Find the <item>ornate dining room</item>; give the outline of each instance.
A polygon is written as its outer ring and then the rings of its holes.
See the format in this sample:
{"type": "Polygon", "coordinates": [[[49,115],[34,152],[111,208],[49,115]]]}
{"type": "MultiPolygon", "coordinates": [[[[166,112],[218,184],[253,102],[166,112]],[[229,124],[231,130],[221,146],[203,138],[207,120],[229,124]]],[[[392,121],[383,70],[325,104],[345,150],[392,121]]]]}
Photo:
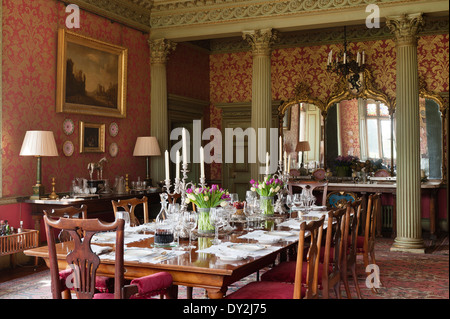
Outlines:
{"type": "Polygon", "coordinates": [[[282,299],[449,299],[448,170],[449,45],[449,2],[445,0],[350,0],[346,1],[264,0],[2,0],[0,8],[0,78],[0,299],[150,299],[168,313],[181,314],[275,315],[292,310],[291,303],[272,303],[282,299]],[[180,306],[163,307],[167,299],[176,299],[180,306]],[[203,303],[210,299],[226,299],[227,307],[220,303],[203,303]]]}

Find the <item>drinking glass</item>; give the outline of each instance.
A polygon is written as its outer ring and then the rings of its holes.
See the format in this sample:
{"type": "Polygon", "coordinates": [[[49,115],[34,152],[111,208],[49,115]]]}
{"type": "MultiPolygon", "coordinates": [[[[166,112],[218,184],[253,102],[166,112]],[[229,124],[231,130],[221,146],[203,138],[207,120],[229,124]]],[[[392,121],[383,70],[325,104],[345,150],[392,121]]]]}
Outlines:
{"type": "Polygon", "coordinates": [[[286,198],[286,205],[288,206],[289,210],[289,215],[291,219],[292,217],[292,209],[294,205],[294,195],[290,194],[288,194],[286,198]]]}
{"type": "Polygon", "coordinates": [[[303,205],[303,198],[301,193],[296,193],[298,194],[294,194],[294,202],[293,200],[294,205],[297,209],[298,218],[301,218],[301,209],[303,205]]]}
{"type": "Polygon", "coordinates": [[[217,244],[221,243],[221,240],[218,239],[218,230],[220,226],[221,226],[223,222],[223,218],[222,211],[220,208],[211,208],[209,218],[210,216],[210,221],[213,226],[214,224],[215,230],[215,237],[213,241],[213,244],[217,244]]]}
{"type": "Polygon", "coordinates": [[[198,216],[196,212],[191,211],[187,211],[183,213],[183,222],[185,227],[189,232],[189,242],[188,249],[192,249],[196,247],[191,244],[192,231],[195,229],[196,225],[197,227],[198,216]]]}
{"type": "Polygon", "coordinates": [[[238,194],[236,193],[232,193],[230,194],[231,204],[233,204],[238,201],[239,201],[238,196],[238,194]]]}

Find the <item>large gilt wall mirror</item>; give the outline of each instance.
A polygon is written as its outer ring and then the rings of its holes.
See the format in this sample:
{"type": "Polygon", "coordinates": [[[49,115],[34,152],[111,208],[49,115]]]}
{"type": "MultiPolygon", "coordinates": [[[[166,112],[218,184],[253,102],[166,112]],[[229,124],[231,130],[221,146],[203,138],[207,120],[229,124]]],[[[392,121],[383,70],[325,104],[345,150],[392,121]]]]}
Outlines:
{"type": "Polygon", "coordinates": [[[291,99],[282,103],[278,108],[279,132],[283,139],[284,148],[286,152],[292,155],[292,163],[291,168],[296,168],[300,165],[301,161],[308,163],[313,163],[317,166],[323,165],[325,152],[324,147],[324,136],[323,132],[325,104],[320,100],[312,98],[309,86],[304,83],[298,83],[294,90],[295,96],[291,99]],[[298,141],[309,141],[310,151],[300,154],[295,152],[298,141]]]}
{"type": "MultiPolygon", "coordinates": [[[[325,168],[332,167],[334,160],[339,156],[353,155],[363,161],[369,159],[389,171],[391,175],[395,175],[396,162],[395,131],[395,99],[391,98],[376,88],[370,71],[366,69],[360,76],[361,81],[359,89],[352,88],[346,78],[341,77],[336,85],[335,89],[326,102],[311,97],[311,93],[308,85],[301,83],[296,86],[293,98],[281,104],[278,110],[280,136],[284,135],[284,145],[287,152],[293,153],[294,157],[301,156],[294,151],[297,141],[308,140],[312,149],[307,153],[304,159],[307,163],[312,161],[325,168]],[[290,118],[290,125],[286,125],[285,120],[290,118]]],[[[419,103],[420,109],[421,167],[428,179],[441,179],[445,181],[447,176],[447,150],[446,146],[448,115],[448,103],[438,94],[427,90],[424,81],[420,81],[419,103]]]]}

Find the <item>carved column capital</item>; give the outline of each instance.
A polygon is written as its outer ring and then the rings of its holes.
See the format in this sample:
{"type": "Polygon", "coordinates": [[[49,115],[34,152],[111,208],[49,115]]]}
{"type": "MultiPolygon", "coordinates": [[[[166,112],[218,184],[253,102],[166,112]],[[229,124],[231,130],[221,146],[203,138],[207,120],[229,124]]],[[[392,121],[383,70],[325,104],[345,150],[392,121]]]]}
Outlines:
{"type": "Polygon", "coordinates": [[[252,48],[253,54],[255,56],[270,56],[272,49],[273,45],[278,39],[278,32],[269,28],[267,29],[256,30],[248,31],[243,31],[243,39],[248,41],[252,48]]]}
{"type": "Polygon", "coordinates": [[[176,48],[177,43],[174,42],[163,38],[162,39],[158,39],[150,40],[148,41],[150,48],[151,65],[152,64],[165,64],[167,61],[170,51],[175,50],[176,48]]]}
{"type": "Polygon", "coordinates": [[[386,24],[395,36],[397,46],[410,45],[417,45],[417,35],[425,23],[421,12],[416,14],[402,14],[401,16],[397,16],[387,17],[386,24]]]}

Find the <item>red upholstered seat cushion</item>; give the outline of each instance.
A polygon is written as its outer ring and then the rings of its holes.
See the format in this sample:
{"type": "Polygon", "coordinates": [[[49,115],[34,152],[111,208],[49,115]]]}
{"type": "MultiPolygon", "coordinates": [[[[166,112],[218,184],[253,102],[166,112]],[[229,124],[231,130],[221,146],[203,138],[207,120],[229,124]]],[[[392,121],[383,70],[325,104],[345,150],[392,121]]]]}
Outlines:
{"type": "Polygon", "coordinates": [[[96,293],[98,294],[94,294],[93,299],[114,299],[114,293],[96,293]]]}
{"type": "MultiPolygon", "coordinates": [[[[277,282],[261,281],[253,282],[246,285],[236,291],[225,297],[225,299],[292,299],[294,291],[294,285],[290,283],[277,282]]],[[[302,288],[301,297],[305,296],[306,288],[302,288]]]]}
{"type": "Polygon", "coordinates": [[[158,295],[165,292],[167,288],[171,286],[173,281],[171,274],[167,272],[161,272],[154,274],[131,280],[131,285],[136,285],[138,288],[138,294],[130,298],[134,299],[142,299],[149,298],[153,296],[158,295]]]}
{"type": "MultiPolygon", "coordinates": [[[[292,261],[290,262],[285,262],[281,263],[270,270],[261,275],[261,281],[279,282],[294,283],[295,279],[296,261],[292,261]]],[[[306,283],[307,269],[307,263],[304,261],[302,271],[302,283],[306,283]]],[[[319,263],[319,269],[318,279],[319,289],[322,282],[323,272],[323,264],[319,263]]],[[[329,273],[333,272],[332,271],[332,265],[329,266],[329,273]]]]}
{"type": "MultiPolygon", "coordinates": [[[[103,276],[96,276],[96,280],[95,287],[98,292],[103,293],[113,292],[114,291],[113,286],[114,288],[114,279],[112,278],[107,277],[103,276]]],[[[72,270],[73,269],[69,268],[59,272],[59,276],[61,281],[61,290],[63,291],[67,289],[72,289],[72,287],[68,288],[66,284],[67,282],[67,278],[72,274],[72,270]]],[[[73,278],[70,278],[70,282],[72,282],[73,278]]]]}
{"type": "MultiPolygon", "coordinates": [[[[357,253],[363,253],[364,251],[364,243],[365,237],[363,236],[357,236],[356,245],[356,249],[357,253]]],[[[351,237],[350,235],[348,238],[348,247],[350,250],[351,243],[352,245],[351,237]]]]}

